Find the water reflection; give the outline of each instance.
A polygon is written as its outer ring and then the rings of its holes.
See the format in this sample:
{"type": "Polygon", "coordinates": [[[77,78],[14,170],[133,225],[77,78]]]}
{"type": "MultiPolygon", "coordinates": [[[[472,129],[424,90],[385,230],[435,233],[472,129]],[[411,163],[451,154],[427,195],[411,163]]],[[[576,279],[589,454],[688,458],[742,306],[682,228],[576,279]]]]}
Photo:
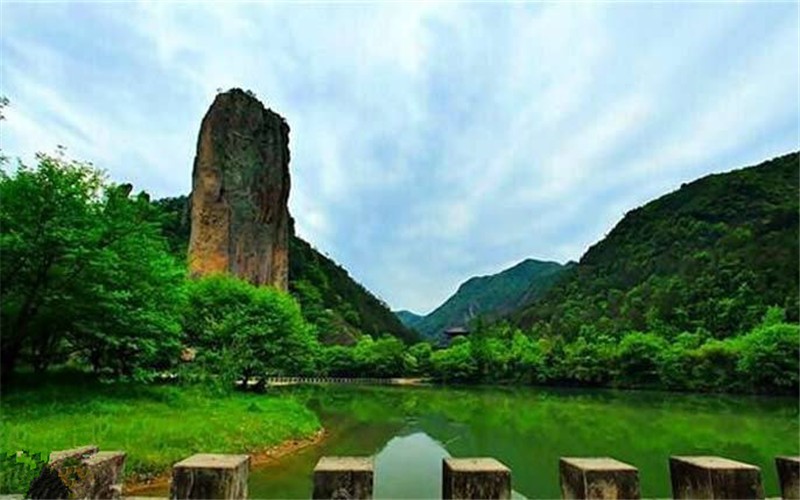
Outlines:
{"type": "Polygon", "coordinates": [[[441,493],[441,461],[449,455],[442,445],[423,432],[415,432],[408,435],[393,437],[378,454],[375,459],[375,479],[374,494],[376,498],[396,498],[400,495],[404,498],[438,498],[441,493]],[[413,477],[413,482],[407,479],[413,477]]]}
{"type": "MultiPolygon", "coordinates": [[[[492,456],[512,467],[514,489],[529,498],[558,498],[558,456],[612,456],[640,467],[643,496],[666,496],[670,494],[667,460],[670,454],[720,454],[762,466],[766,492],[776,494],[777,488],[773,459],[777,454],[798,454],[798,412],[796,399],[708,395],[689,395],[648,392],[514,388],[339,388],[297,388],[292,394],[307,401],[323,418],[327,427],[332,416],[379,426],[396,426],[396,433],[389,437],[377,458],[376,496],[387,497],[436,496],[440,490],[440,459],[448,454],[455,456],[492,456]],[[386,463],[383,452],[404,457],[396,468],[380,467],[386,463]],[[416,463],[428,463],[430,468],[416,467],[416,463]]],[[[375,453],[373,444],[360,448],[363,454],[375,453]]]]}

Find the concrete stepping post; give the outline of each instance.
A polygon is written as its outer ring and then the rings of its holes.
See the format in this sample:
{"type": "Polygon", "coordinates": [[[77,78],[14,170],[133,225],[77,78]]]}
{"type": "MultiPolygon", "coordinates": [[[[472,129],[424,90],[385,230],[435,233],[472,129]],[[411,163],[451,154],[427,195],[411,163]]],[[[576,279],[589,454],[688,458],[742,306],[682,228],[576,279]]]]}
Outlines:
{"type": "Polygon", "coordinates": [[[92,455],[98,452],[99,448],[95,445],[88,445],[70,449],[51,452],[49,459],[49,466],[57,468],[67,461],[75,460],[79,461],[92,455]]]}
{"type": "Polygon", "coordinates": [[[782,498],[786,500],[790,499],[795,500],[800,500],[800,457],[794,457],[783,456],[775,458],[782,498]]]}
{"type": "Polygon", "coordinates": [[[764,494],[761,479],[760,469],[752,465],[716,456],[672,456],[670,460],[670,471],[673,495],[674,499],[764,499],[764,494]]]}
{"type": "Polygon", "coordinates": [[[562,457],[559,464],[562,499],[604,499],[608,500],[625,499],[640,499],[640,491],[638,469],[630,465],[608,457],[594,458],[578,458],[562,457]]]}
{"type": "Polygon", "coordinates": [[[313,499],[371,499],[373,495],[374,467],[374,459],[367,457],[348,457],[322,456],[315,467],[313,474],[313,499]]]}
{"type": "Polygon", "coordinates": [[[243,499],[248,497],[248,482],[250,459],[249,455],[207,454],[197,454],[175,464],[173,468],[170,496],[173,499],[243,499]]]}
{"type": "Polygon", "coordinates": [[[122,487],[121,483],[126,457],[125,452],[98,452],[98,446],[90,445],[73,449],[58,451],[51,453],[48,465],[32,483],[27,495],[31,498],[72,498],[95,499],[115,499],[121,497],[122,487]]]}
{"type": "Polygon", "coordinates": [[[97,452],[98,448],[95,444],[76,448],[51,452],[47,466],[43,467],[39,474],[31,483],[25,497],[33,499],[64,499],[70,497],[73,489],[82,479],[85,474],[78,468],[84,458],[88,457],[97,452]]]}
{"type": "Polygon", "coordinates": [[[509,499],[511,495],[511,472],[509,468],[494,458],[444,458],[443,462],[442,477],[442,499],[509,499]]]}
{"type": "Polygon", "coordinates": [[[121,498],[123,473],[126,458],[126,453],[119,451],[108,451],[106,452],[99,452],[83,460],[86,471],[85,479],[80,485],[73,489],[73,496],[77,498],[108,499],[121,498]]]}

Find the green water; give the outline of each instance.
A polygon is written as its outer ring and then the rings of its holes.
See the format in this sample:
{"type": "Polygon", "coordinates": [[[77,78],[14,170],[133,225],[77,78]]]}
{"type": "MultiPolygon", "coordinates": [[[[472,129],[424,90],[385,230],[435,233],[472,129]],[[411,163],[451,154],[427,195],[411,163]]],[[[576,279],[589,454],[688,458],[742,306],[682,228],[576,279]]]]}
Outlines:
{"type": "Polygon", "coordinates": [[[330,436],[323,443],[251,472],[250,495],[256,498],[310,498],[312,469],[321,455],[375,455],[375,498],[439,498],[442,457],[492,456],[512,468],[512,485],[517,495],[535,498],[559,498],[558,457],[563,456],[610,456],[639,467],[643,497],[664,497],[670,495],[668,460],[670,454],[716,454],[761,466],[767,496],[779,495],[773,457],[800,454],[797,400],[784,398],[708,396],[626,391],[477,388],[473,389],[334,387],[282,389],[285,394],[300,398],[319,414],[330,436]]]}
{"type": "Polygon", "coordinates": [[[611,456],[639,467],[643,497],[662,497],[670,494],[667,460],[670,454],[717,454],[761,466],[767,495],[778,495],[777,479],[773,462],[775,455],[800,453],[797,399],[684,395],[648,392],[482,388],[474,389],[333,387],[286,391],[302,398],[319,414],[330,434],[325,443],[253,472],[250,484],[252,497],[310,497],[311,473],[318,458],[324,454],[375,455],[375,498],[439,497],[442,457],[492,456],[511,467],[513,488],[520,496],[539,498],[559,497],[558,464],[559,456],[611,456]]]}

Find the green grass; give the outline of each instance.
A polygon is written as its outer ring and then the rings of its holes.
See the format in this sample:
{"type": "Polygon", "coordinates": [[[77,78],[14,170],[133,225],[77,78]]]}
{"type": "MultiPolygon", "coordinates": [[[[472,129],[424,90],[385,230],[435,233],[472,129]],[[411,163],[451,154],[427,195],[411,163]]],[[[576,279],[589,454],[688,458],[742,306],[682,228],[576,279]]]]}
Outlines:
{"type": "Polygon", "coordinates": [[[198,452],[217,453],[241,453],[259,451],[286,440],[309,437],[321,428],[315,414],[292,397],[235,393],[216,393],[196,387],[148,386],[133,384],[102,384],[81,379],[66,377],[56,383],[52,381],[3,391],[0,424],[1,451],[47,452],[95,443],[102,450],[122,450],[127,452],[126,475],[156,474],[166,471],[174,462],[198,452]]]}

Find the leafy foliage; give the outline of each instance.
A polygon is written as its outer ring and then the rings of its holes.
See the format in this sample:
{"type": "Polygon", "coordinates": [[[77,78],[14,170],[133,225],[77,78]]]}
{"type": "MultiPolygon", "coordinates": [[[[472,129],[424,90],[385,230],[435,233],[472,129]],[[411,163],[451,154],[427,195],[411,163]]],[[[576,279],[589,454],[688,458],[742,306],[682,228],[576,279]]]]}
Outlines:
{"type": "Polygon", "coordinates": [[[188,285],[188,302],[184,317],[184,330],[188,344],[199,349],[199,360],[207,372],[219,374],[232,381],[272,375],[301,375],[313,373],[318,345],[313,329],[303,318],[297,304],[289,295],[268,287],[256,287],[246,282],[229,276],[217,275],[191,281],[188,285]]]}
{"type": "Polygon", "coordinates": [[[34,453],[30,453],[26,451],[4,451],[0,457],[0,494],[6,495],[14,493],[27,492],[29,486],[32,482],[40,473],[48,461],[49,453],[44,452],[34,453]]]}
{"type": "Polygon", "coordinates": [[[0,280],[3,284],[0,293],[3,330],[2,343],[3,374],[7,376],[21,359],[40,371],[69,357],[87,360],[95,370],[126,376],[146,377],[173,360],[178,349],[180,332],[179,311],[182,301],[183,270],[169,253],[160,232],[156,213],[145,193],[130,197],[131,185],[112,185],[91,165],[67,160],[62,156],[39,155],[36,168],[21,165],[13,172],[0,174],[0,280]]]}
{"type": "Polygon", "coordinates": [[[562,338],[531,338],[522,331],[507,324],[484,325],[468,337],[457,337],[451,347],[432,353],[428,374],[443,382],[544,384],[636,388],[665,388],[673,390],[704,392],[740,392],[794,394],[800,389],[800,326],[775,319],[778,308],[771,308],[761,323],[745,334],[723,340],[715,339],[704,333],[681,333],[670,342],[656,332],[629,332],[616,339],[595,333],[592,329],[585,329],[574,341],[564,342],[562,338]]]}

